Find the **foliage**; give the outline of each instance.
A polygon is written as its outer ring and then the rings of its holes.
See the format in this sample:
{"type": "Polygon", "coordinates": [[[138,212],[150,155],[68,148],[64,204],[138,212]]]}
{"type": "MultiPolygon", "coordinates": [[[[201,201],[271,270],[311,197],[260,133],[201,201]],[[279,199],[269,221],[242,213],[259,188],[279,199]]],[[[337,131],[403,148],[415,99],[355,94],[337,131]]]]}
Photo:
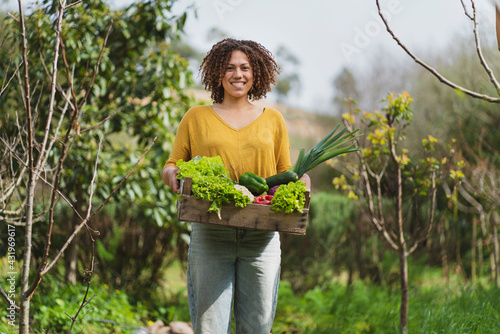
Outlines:
{"type": "MultiPolygon", "coordinates": [[[[350,333],[361,334],[365,333],[390,334],[397,333],[399,296],[384,287],[375,285],[359,280],[347,287],[340,282],[319,285],[303,294],[294,293],[289,282],[281,281],[280,286],[277,312],[273,331],[279,333],[350,333]]],[[[498,289],[486,289],[480,285],[464,287],[459,284],[447,285],[441,281],[439,270],[424,268],[418,269],[412,266],[410,281],[412,292],[410,307],[418,311],[409,314],[408,332],[425,334],[432,333],[473,333],[492,334],[496,332],[500,322],[498,311],[500,297],[498,289]]]]}
{"type": "MultiPolygon", "coordinates": [[[[97,281],[91,285],[88,299],[92,298],[82,311],[84,315],[79,318],[74,329],[78,333],[130,333],[133,327],[141,327],[147,324],[149,311],[141,304],[132,305],[127,294],[119,290],[114,290],[105,284],[101,285],[97,281]]],[[[59,278],[52,277],[44,282],[40,289],[39,293],[35,294],[32,301],[33,308],[32,312],[33,316],[31,330],[35,333],[64,333],[68,331],[71,322],[69,315],[73,316],[79,308],[83,299],[86,289],[85,285],[74,286],[60,283],[59,278]]],[[[0,331],[7,328],[5,322],[0,322],[0,331]]]]}
{"type": "Polygon", "coordinates": [[[373,230],[366,222],[363,214],[359,209],[356,201],[338,193],[316,192],[311,197],[307,234],[299,237],[285,234],[281,235],[283,252],[282,257],[283,279],[289,281],[295,291],[303,292],[316,286],[326,284],[339,273],[346,273],[348,284],[358,279],[379,283],[386,281],[385,276],[390,274],[391,266],[384,267],[380,262],[386,246],[378,240],[373,230]]]}
{"type": "MultiPolygon", "coordinates": [[[[291,333],[318,334],[325,333],[394,334],[397,330],[397,310],[400,298],[389,287],[359,280],[348,286],[338,273],[334,273],[328,279],[302,292],[295,291],[289,281],[285,280],[280,281],[278,303],[273,332],[291,334],[291,333]]],[[[447,282],[443,279],[440,269],[424,266],[420,263],[410,263],[410,287],[413,293],[410,302],[411,308],[419,311],[410,313],[409,322],[409,332],[418,334],[441,333],[467,333],[494,334],[500,324],[500,293],[498,289],[486,288],[481,284],[463,285],[459,277],[453,276],[452,280],[447,282]]],[[[176,280],[181,280],[182,288],[178,289],[171,284],[158,290],[158,297],[154,306],[146,307],[142,304],[133,305],[125,291],[114,290],[96,280],[92,286],[91,295],[97,294],[85,310],[89,312],[77,324],[78,332],[93,333],[129,333],[131,329],[124,325],[145,326],[151,321],[161,320],[165,323],[176,320],[189,321],[187,302],[185,294],[185,278],[169,270],[169,277],[174,276],[176,280]],[[94,321],[98,319],[113,321],[120,324],[112,324],[94,321]],[[171,293],[168,297],[159,297],[167,291],[171,293]]],[[[65,312],[73,315],[81,300],[81,295],[85,290],[84,286],[63,286],[54,277],[41,286],[42,292],[37,295],[35,304],[37,308],[33,318],[35,332],[63,332],[68,328],[69,320],[65,312]]],[[[0,332],[9,330],[4,318],[0,322],[0,332]]]]}

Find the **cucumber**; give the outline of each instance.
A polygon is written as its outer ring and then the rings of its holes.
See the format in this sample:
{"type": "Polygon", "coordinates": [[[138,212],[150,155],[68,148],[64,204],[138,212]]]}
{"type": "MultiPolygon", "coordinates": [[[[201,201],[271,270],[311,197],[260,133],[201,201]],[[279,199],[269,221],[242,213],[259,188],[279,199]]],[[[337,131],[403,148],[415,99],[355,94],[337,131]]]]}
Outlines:
{"type": "Polygon", "coordinates": [[[266,182],[269,188],[271,188],[277,185],[286,184],[297,181],[299,179],[297,173],[291,170],[286,171],[266,178],[266,182]]]}

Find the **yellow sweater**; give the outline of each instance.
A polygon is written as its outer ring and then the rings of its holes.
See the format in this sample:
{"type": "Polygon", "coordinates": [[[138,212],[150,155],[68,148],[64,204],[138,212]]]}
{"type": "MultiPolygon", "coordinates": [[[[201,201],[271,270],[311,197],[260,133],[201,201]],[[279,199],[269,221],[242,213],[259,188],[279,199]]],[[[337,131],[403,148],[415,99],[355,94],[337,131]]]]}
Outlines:
{"type": "Polygon", "coordinates": [[[210,106],[197,106],[188,110],[181,121],[177,132],[172,151],[164,167],[175,164],[179,159],[187,161],[196,156],[221,156],[225,166],[229,172],[232,179],[238,180],[239,176],[246,172],[252,172],[265,178],[284,171],[291,167],[290,156],[290,147],[288,133],[283,116],[277,111],[266,107],[260,117],[242,129],[235,129],[220,118],[210,106]]]}

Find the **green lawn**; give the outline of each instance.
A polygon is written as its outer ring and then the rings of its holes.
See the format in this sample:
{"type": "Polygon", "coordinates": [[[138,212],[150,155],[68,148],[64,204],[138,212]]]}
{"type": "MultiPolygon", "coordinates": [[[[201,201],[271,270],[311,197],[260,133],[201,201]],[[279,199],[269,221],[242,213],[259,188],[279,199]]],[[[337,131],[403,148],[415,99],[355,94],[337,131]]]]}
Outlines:
{"type": "MultiPolygon", "coordinates": [[[[349,287],[342,281],[334,281],[327,286],[318,286],[303,294],[295,294],[289,282],[282,281],[280,285],[278,306],[273,333],[299,333],[303,334],[338,333],[359,334],[363,333],[390,334],[398,333],[399,313],[399,291],[397,286],[380,287],[359,280],[349,287]]],[[[447,281],[440,276],[440,269],[410,269],[418,273],[411,281],[408,333],[431,334],[435,333],[450,334],[496,334],[500,332],[500,291],[487,282],[465,285],[457,277],[447,281]]],[[[154,301],[132,302],[125,293],[112,289],[96,280],[92,285],[90,296],[95,296],[80,317],[73,333],[133,333],[133,327],[146,326],[159,319],[166,323],[174,320],[189,321],[185,281],[185,270],[177,263],[166,270],[164,287],[155,294],[154,301]]],[[[66,333],[71,323],[66,313],[73,315],[78,308],[85,291],[85,286],[64,286],[52,280],[45,280],[35,297],[32,306],[34,333],[66,333]]],[[[3,318],[0,322],[0,333],[15,333],[3,318]]]]}

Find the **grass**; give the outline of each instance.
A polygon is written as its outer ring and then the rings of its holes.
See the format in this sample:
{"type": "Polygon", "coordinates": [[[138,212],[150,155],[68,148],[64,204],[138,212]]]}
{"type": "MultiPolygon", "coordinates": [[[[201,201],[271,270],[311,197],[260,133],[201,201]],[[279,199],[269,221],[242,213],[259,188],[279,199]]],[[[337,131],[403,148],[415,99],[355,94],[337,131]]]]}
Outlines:
{"type": "MultiPolygon", "coordinates": [[[[399,323],[399,309],[400,297],[398,289],[377,286],[361,281],[357,281],[349,287],[339,281],[325,287],[317,287],[301,296],[295,295],[289,283],[281,282],[278,309],[273,332],[282,334],[295,333],[339,333],[360,334],[364,333],[389,334],[398,333],[399,323]]],[[[464,286],[457,280],[446,282],[442,279],[437,281],[438,270],[424,268],[418,278],[413,280],[410,293],[408,333],[429,334],[473,334],[500,333],[500,290],[483,284],[464,286]]]]}
{"type": "MultiPolygon", "coordinates": [[[[297,333],[306,334],[336,333],[361,334],[393,334],[398,333],[400,296],[397,286],[378,286],[359,280],[348,287],[343,280],[335,280],[323,286],[318,286],[302,294],[295,293],[288,281],[282,281],[280,285],[277,311],[272,333],[287,334],[297,333]]],[[[500,332],[500,291],[485,280],[473,285],[464,285],[457,276],[445,281],[441,276],[439,268],[435,269],[427,267],[418,268],[414,267],[410,268],[410,272],[415,274],[411,277],[408,334],[495,334],[500,332]]],[[[110,289],[104,284],[94,282],[92,290],[97,296],[86,310],[86,315],[79,320],[76,333],[131,333],[132,329],[124,325],[145,326],[157,320],[167,323],[174,320],[189,321],[185,282],[185,272],[181,264],[177,263],[167,269],[164,287],[155,295],[156,301],[154,306],[149,306],[139,303],[132,304],[123,292],[110,289]],[[117,324],[108,324],[97,322],[91,319],[113,319],[117,324]]],[[[65,332],[69,326],[68,316],[63,313],[74,314],[83,293],[82,287],[63,286],[54,281],[44,281],[48,293],[36,295],[33,305],[35,332],[46,333],[65,332]]],[[[14,333],[3,318],[0,322],[0,333],[14,333]]]]}

